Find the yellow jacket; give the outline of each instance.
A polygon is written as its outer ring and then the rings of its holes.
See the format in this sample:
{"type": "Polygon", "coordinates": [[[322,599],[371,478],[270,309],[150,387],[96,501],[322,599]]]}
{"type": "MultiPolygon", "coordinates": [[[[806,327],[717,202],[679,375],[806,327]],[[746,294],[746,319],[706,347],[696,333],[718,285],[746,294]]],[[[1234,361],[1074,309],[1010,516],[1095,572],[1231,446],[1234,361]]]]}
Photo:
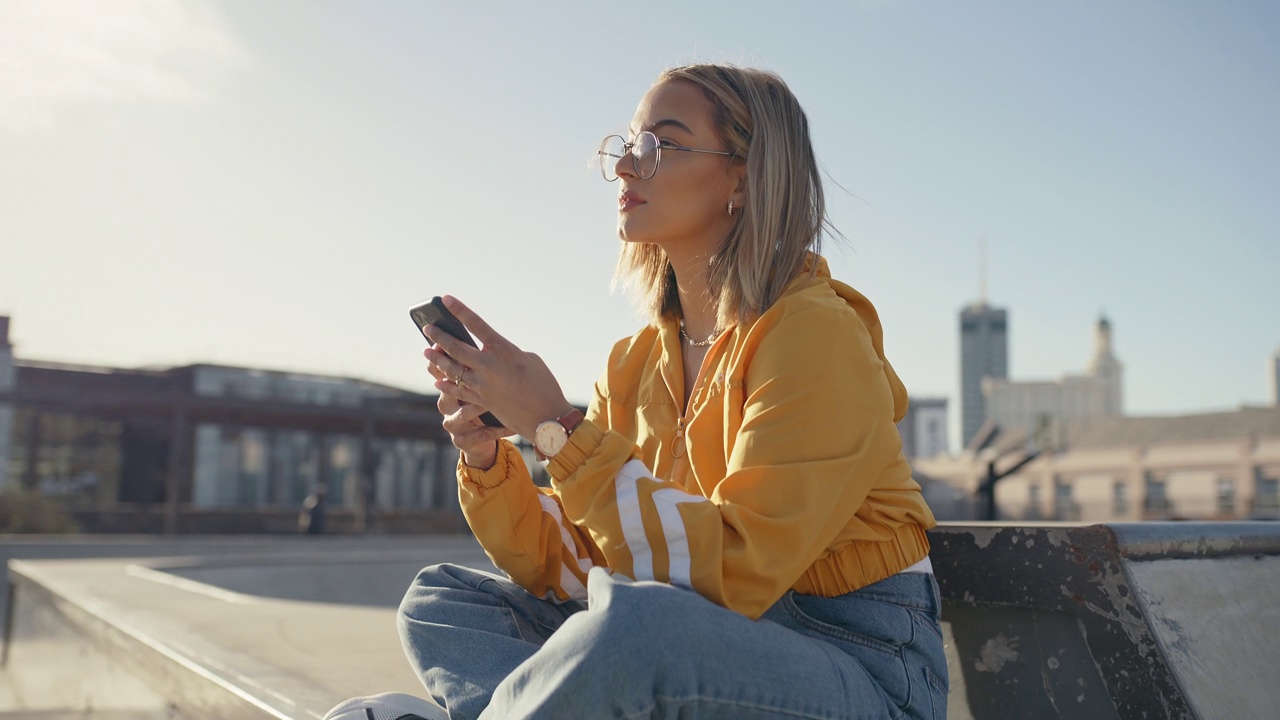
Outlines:
{"type": "Polygon", "coordinates": [[[756,619],[789,589],[805,594],[836,596],[873,583],[921,561],[930,549],[924,531],[936,524],[903,455],[896,425],[907,409],[906,389],[884,357],[880,322],[869,300],[831,276],[820,258],[816,277],[805,274],[792,281],[780,299],[753,323],[728,329],[709,349],[685,414],[679,413],[684,392],[679,327],[672,319],[644,329],[615,345],[584,420],[548,466],[552,488],[533,486],[520,452],[504,439],[494,466],[485,472],[459,464],[461,504],[472,530],[496,565],[534,595],[556,599],[585,598],[586,571],[597,564],[637,580],[657,580],[692,589],[719,604],[756,619]]]}

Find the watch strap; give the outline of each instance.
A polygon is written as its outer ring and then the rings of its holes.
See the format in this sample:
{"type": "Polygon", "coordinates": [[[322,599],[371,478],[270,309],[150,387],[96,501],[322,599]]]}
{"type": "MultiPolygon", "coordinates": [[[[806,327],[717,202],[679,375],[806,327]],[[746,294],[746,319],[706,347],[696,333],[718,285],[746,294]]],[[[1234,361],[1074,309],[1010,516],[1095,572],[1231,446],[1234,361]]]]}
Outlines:
{"type": "Polygon", "coordinates": [[[572,409],[555,420],[564,427],[567,433],[571,435],[576,428],[585,418],[584,413],[576,408],[570,408],[572,409]]]}

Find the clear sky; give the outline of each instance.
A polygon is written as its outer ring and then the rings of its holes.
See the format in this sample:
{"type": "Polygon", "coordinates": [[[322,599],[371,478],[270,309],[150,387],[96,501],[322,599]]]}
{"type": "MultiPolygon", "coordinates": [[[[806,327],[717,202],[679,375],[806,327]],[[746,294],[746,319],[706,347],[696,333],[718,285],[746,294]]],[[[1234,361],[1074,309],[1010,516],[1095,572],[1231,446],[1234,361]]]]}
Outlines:
{"type": "Polygon", "coordinates": [[[609,291],[616,251],[614,187],[588,165],[600,137],[624,129],[640,96],[663,67],[690,61],[730,61],[772,68],[787,80],[809,113],[833,219],[849,241],[828,246],[833,273],[872,297],[885,323],[887,353],[913,394],[951,397],[953,426],[958,416],[958,311],[979,293],[979,238],[987,238],[989,300],[1010,310],[1012,378],[1047,379],[1083,371],[1092,352],[1092,324],[1105,310],[1125,372],[1127,411],[1138,415],[1192,412],[1264,403],[1266,359],[1280,346],[1280,107],[1280,6],[1268,0],[1082,0],[640,3],[208,1],[5,1],[0,3],[0,314],[9,314],[18,357],[128,367],[207,362],[354,376],[425,392],[431,389],[407,307],[434,294],[457,294],[515,342],[544,356],[572,401],[585,402],[612,343],[639,326],[626,296],[609,291]]]}

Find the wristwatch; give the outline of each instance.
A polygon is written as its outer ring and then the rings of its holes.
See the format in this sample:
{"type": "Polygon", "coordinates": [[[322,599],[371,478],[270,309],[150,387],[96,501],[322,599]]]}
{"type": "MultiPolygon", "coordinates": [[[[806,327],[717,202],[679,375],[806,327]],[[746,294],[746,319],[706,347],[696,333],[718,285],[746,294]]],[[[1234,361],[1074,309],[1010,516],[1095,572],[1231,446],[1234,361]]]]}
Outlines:
{"type": "Polygon", "coordinates": [[[570,435],[585,418],[582,412],[575,408],[557,418],[542,422],[536,427],[533,439],[533,444],[539,460],[545,460],[553,457],[562,450],[567,443],[570,435]]]}

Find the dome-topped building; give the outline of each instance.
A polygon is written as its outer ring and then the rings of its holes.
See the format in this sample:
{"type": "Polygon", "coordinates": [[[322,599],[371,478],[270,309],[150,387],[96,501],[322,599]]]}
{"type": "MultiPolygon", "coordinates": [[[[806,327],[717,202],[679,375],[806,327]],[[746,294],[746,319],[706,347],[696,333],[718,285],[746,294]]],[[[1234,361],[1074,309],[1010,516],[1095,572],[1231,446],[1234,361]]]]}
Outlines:
{"type": "Polygon", "coordinates": [[[1112,351],[1111,324],[1105,315],[1100,315],[1095,327],[1095,352],[1087,370],[1087,376],[1094,379],[1096,386],[1095,391],[1099,397],[1095,398],[1097,415],[1113,417],[1123,415],[1122,388],[1123,367],[1112,351]]]}
{"type": "Polygon", "coordinates": [[[1123,415],[1123,366],[1114,353],[1111,321],[1103,314],[1094,325],[1094,352],[1085,374],[1078,375],[1068,374],[1057,380],[1035,381],[1019,381],[991,378],[983,382],[987,420],[993,421],[1006,431],[1018,428],[1025,430],[1028,437],[1039,437],[1042,442],[1049,439],[1068,421],[1100,417],[1118,417],[1123,415]]]}

